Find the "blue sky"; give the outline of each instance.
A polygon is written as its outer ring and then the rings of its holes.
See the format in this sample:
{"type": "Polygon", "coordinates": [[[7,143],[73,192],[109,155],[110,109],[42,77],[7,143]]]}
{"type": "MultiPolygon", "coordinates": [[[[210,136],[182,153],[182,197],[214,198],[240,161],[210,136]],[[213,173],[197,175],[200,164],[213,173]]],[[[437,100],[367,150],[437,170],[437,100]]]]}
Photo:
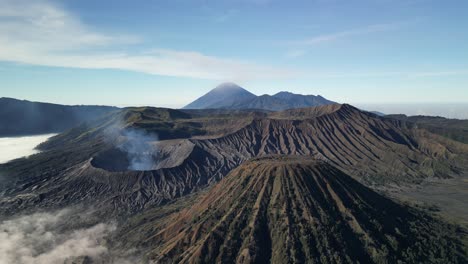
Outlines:
{"type": "Polygon", "coordinates": [[[173,0],[169,1],[79,0],[0,0],[0,96],[68,104],[146,105],[181,107],[224,81],[234,81],[256,94],[272,94],[284,90],[305,94],[319,94],[336,101],[356,104],[373,103],[468,103],[468,1],[399,0],[358,0],[354,1],[332,0],[286,1],[264,0],[173,0]]]}

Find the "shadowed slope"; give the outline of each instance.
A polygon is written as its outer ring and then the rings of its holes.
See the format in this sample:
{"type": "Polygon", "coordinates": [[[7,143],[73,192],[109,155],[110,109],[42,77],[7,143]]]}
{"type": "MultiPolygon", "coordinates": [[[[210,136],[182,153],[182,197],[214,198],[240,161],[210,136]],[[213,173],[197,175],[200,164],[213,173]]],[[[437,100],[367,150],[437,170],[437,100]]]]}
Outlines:
{"type": "Polygon", "coordinates": [[[144,243],[151,245],[158,245],[152,252],[152,257],[162,263],[348,263],[359,261],[363,263],[384,262],[395,263],[399,260],[410,262],[447,261],[451,263],[460,263],[467,260],[461,244],[451,237],[455,233],[449,227],[415,210],[399,205],[363,186],[344,173],[325,162],[313,160],[309,157],[285,156],[255,159],[245,163],[233,171],[206,194],[199,198],[193,206],[169,218],[167,226],[144,243]]]}
{"type": "Polygon", "coordinates": [[[1,97],[0,100],[0,137],[11,136],[30,135],[52,133],[63,132],[83,122],[87,122],[110,113],[119,111],[117,107],[101,106],[96,106],[76,105],[72,106],[38,102],[33,102],[1,97]]]}
{"type": "MultiPolygon", "coordinates": [[[[154,145],[160,161],[151,171],[124,171],[116,164],[112,164],[114,158],[104,151],[96,155],[95,142],[87,137],[104,137],[100,131],[107,129],[105,124],[98,129],[92,129],[76,139],[68,137],[74,133],[57,137],[62,142],[75,142],[80,146],[89,146],[92,155],[84,153],[82,162],[75,163],[75,154],[58,150],[43,152],[30,160],[3,166],[10,168],[11,179],[17,182],[13,187],[6,190],[7,197],[0,199],[2,211],[10,213],[37,206],[51,207],[68,205],[79,202],[86,201],[101,205],[107,210],[117,210],[123,212],[137,211],[149,206],[158,205],[195,191],[221,179],[228,173],[245,161],[255,157],[277,154],[314,156],[325,160],[366,184],[386,188],[392,185],[404,185],[419,183],[428,178],[445,178],[454,176],[463,171],[462,166],[467,159],[468,146],[420,130],[407,128],[404,123],[385,119],[359,110],[349,105],[331,105],[316,108],[300,109],[277,113],[246,116],[240,124],[236,118],[223,117],[213,123],[209,120],[203,121],[201,128],[213,127],[219,132],[224,126],[230,132],[219,135],[211,135],[161,141],[154,145]],[[45,170],[43,160],[62,160],[69,165],[59,171],[54,166],[54,171],[45,170]],[[22,169],[19,173],[15,172],[15,165],[22,169]],[[30,164],[38,164],[32,170],[30,164]]],[[[146,119],[136,122],[156,133],[167,126],[173,136],[181,124],[195,125],[196,120],[184,117],[174,120],[166,119],[162,121],[146,119]]],[[[64,143],[63,147],[73,150],[78,147],[69,143],[64,143]]],[[[131,116],[141,116],[137,110],[132,110],[131,116]]]]}

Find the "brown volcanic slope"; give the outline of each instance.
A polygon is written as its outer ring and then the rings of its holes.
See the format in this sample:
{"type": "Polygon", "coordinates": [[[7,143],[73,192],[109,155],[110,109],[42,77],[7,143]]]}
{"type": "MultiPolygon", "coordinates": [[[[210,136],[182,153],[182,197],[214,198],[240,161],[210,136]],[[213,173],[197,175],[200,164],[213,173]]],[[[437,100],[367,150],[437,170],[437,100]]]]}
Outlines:
{"type": "Polygon", "coordinates": [[[234,168],[253,157],[276,154],[299,155],[309,155],[325,160],[368,185],[384,186],[417,183],[429,177],[446,178],[462,172],[467,160],[468,146],[421,130],[407,128],[404,122],[385,119],[359,110],[349,105],[329,105],[321,107],[293,110],[269,114],[243,114],[218,116],[213,118],[200,117],[194,118],[189,114],[167,109],[161,110],[149,108],[125,110],[125,126],[159,133],[169,140],[153,143],[158,162],[151,171],[124,171],[119,163],[111,163],[120,159],[115,147],[103,142],[121,142],[127,140],[121,134],[114,139],[104,132],[112,121],[106,120],[92,127],[78,128],[60,136],[48,144],[52,146],[63,145],[49,151],[7,166],[13,179],[19,179],[15,186],[7,189],[5,198],[0,199],[0,209],[5,212],[15,212],[24,208],[38,207],[55,207],[84,202],[105,206],[108,210],[127,211],[137,211],[149,206],[161,204],[204,187],[221,179],[234,168]],[[87,147],[86,151],[74,151],[87,147]],[[55,164],[52,169],[48,164],[55,164]]]}
{"type": "MultiPolygon", "coordinates": [[[[442,223],[416,210],[399,205],[367,188],[329,164],[302,156],[261,157],[247,162],[234,170],[224,179],[203,196],[199,197],[192,207],[167,217],[165,226],[142,242],[153,247],[148,257],[159,263],[357,263],[396,263],[400,261],[412,263],[466,263],[468,259],[462,244],[454,238],[455,234],[453,227],[442,223]]],[[[139,233],[135,229],[130,233],[139,233]]]]}

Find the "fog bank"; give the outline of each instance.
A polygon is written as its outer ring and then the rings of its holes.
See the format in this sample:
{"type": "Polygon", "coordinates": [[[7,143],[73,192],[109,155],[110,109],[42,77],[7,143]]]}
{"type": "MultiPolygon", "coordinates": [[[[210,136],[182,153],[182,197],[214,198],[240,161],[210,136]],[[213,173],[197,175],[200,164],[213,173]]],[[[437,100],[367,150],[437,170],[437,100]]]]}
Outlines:
{"type": "Polygon", "coordinates": [[[0,264],[47,264],[64,263],[65,260],[71,260],[76,257],[87,256],[94,259],[108,253],[108,249],[103,242],[105,237],[115,230],[115,225],[100,223],[90,227],[82,228],[70,227],[63,230],[58,227],[69,224],[70,219],[76,218],[73,211],[69,210],[61,210],[61,211],[50,213],[37,213],[19,217],[5,221],[0,222],[0,264]]]}
{"type": "Polygon", "coordinates": [[[34,149],[36,146],[45,141],[56,134],[45,134],[43,135],[30,136],[18,137],[6,137],[0,138],[0,164],[5,163],[11,160],[31,155],[39,152],[38,150],[34,149]]]}

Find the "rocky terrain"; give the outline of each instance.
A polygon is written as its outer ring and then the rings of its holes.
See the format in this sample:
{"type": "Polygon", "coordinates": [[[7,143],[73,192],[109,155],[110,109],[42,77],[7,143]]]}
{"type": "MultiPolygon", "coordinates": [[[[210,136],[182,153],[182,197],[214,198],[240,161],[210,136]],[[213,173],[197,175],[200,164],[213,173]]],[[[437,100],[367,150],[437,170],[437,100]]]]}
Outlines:
{"type": "Polygon", "coordinates": [[[138,211],[148,206],[159,205],[178,197],[191,193],[223,178],[230,171],[252,157],[276,154],[313,156],[326,161],[349,174],[368,186],[387,188],[394,186],[419,183],[429,178],[449,178],[458,175],[463,169],[467,146],[421,130],[407,128],[404,123],[387,120],[347,105],[331,105],[316,108],[293,110],[266,115],[262,113],[228,117],[192,118],[187,114],[175,110],[155,109],[128,109],[110,121],[106,118],[90,127],[85,126],[56,137],[42,147],[50,150],[30,158],[29,162],[19,161],[1,167],[13,182],[4,189],[5,196],[0,202],[3,212],[23,208],[64,206],[80,202],[91,202],[111,211],[138,211]],[[133,170],[125,166],[129,161],[128,153],[120,147],[124,144],[134,144],[133,139],[126,134],[129,129],[145,130],[144,141],[137,144],[150,144],[147,156],[152,162],[146,170],[133,170]],[[61,159],[63,165],[43,162],[51,159],[55,161],[61,159]],[[159,138],[148,136],[155,131],[159,132],[159,138]],[[49,172],[47,166],[54,167],[49,172]],[[78,149],[80,155],[75,154],[78,149]]]}
{"type": "Polygon", "coordinates": [[[40,146],[42,153],[0,165],[0,216],[7,219],[17,215],[79,207],[92,209],[93,219],[119,222],[115,237],[110,234],[108,245],[120,252],[132,249],[148,261],[202,263],[238,261],[248,263],[258,263],[266,259],[274,263],[327,261],[331,263],[352,262],[357,259],[378,263],[401,261],[412,262],[463,262],[466,255],[465,229],[453,226],[424,212],[401,203],[398,192],[431,182],[441,182],[466,177],[468,154],[468,145],[431,132],[404,120],[382,117],[345,104],[332,104],[318,107],[294,109],[276,112],[240,110],[179,110],[145,107],[123,109],[82,124],[54,137],[40,146]],[[392,194],[393,200],[384,197],[383,193],[392,194]],[[229,241],[219,241],[225,237],[230,237],[229,241]]]}
{"type": "MultiPolygon", "coordinates": [[[[420,263],[436,262],[461,263],[467,260],[463,247],[455,238],[457,231],[451,226],[434,219],[424,213],[398,204],[372,191],[328,163],[305,156],[276,156],[252,159],[234,170],[205,194],[199,196],[191,207],[154,222],[156,230],[142,238],[138,244],[152,245],[147,257],[159,263],[354,263],[356,259],[364,263],[395,263],[399,262],[420,263]]],[[[134,235],[127,232],[126,236],[134,235]]]]}

